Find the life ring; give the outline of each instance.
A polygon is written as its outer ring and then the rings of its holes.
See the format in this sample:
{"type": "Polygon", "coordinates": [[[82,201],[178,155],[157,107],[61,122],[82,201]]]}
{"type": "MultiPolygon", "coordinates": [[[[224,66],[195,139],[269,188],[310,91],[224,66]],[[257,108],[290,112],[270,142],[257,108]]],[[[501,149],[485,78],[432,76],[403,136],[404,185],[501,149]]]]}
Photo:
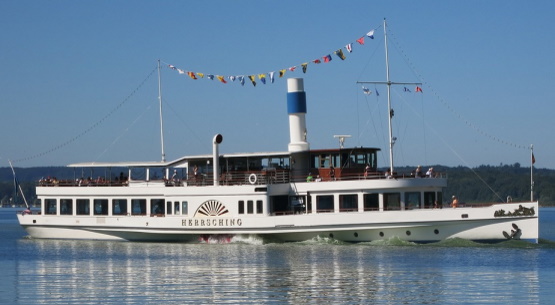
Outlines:
{"type": "Polygon", "coordinates": [[[248,179],[250,183],[251,184],[255,184],[257,182],[257,178],[256,174],[252,173],[253,174],[250,174],[248,179]]]}

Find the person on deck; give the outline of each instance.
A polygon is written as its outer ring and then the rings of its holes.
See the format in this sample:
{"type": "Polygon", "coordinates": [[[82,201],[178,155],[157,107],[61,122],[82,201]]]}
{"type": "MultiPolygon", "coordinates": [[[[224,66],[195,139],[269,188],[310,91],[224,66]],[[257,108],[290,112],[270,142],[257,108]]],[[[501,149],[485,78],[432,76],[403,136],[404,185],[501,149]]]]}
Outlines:
{"type": "Polygon", "coordinates": [[[458,200],[456,196],[454,194],[452,197],[452,202],[451,204],[452,208],[456,208],[458,205],[458,200]]]}

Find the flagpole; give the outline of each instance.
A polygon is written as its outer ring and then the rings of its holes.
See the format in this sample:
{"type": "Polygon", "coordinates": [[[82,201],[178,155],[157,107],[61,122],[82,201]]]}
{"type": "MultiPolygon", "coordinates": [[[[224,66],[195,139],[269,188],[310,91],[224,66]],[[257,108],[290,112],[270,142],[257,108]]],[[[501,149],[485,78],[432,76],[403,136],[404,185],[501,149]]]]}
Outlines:
{"type": "Polygon", "coordinates": [[[533,168],[535,161],[534,155],[533,152],[533,145],[530,146],[531,156],[531,164],[530,168],[531,186],[530,185],[531,191],[531,195],[530,193],[531,198],[531,202],[535,201],[534,200],[533,191],[534,186],[533,173],[533,168]]]}
{"type": "Polygon", "coordinates": [[[161,142],[161,146],[162,162],[166,161],[165,157],[164,144],[163,122],[162,103],[161,82],[161,71],[160,60],[158,60],[158,87],[159,95],[158,97],[159,101],[160,121],[160,126],[161,142]]]}
{"type": "Polygon", "coordinates": [[[14,177],[14,183],[16,187],[16,189],[19,189],[19,191],[21,194],[24,200],[25,206],[26,204],[27,209],[29,209],[29,206],[25,196],[19,183],[17,183],[17,180],[14,168],[13,167],[11,160],[8,160],[14,177]]]}

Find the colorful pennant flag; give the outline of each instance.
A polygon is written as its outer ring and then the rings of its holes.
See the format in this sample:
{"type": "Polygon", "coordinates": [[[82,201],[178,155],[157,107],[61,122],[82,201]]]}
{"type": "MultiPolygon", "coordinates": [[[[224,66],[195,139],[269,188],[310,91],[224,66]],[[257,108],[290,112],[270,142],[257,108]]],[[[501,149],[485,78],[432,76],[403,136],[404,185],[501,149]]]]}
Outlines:
{"type": "Polygon", "coordinates": [[[254,87],[255,85],[256,87],[255,75],[250,75],[248,76],[251,81],[254,87]]]}
{"type": "Polygon", "coordinates": [[[410,89],[409,89],[406,87],[404,87],[404,92],[411,92],[410,89]]]}
{"type": "Polygon", "coordinates": [[[352,43],[350,43],[345,46],[345,47],[349,53],[352,53],[352,43]]]}
{"type": "Polygon", "coordinates": [[[341,60],[345,60],[346,58],[341,49],[338,50],[334,52],[341,60]]]}
{"type": "Polygon", "coordinates": [[[187,72],[187,73],[191,78],[196,80],[197,78],[194,73],[195,72],[187,72]]]}
{"type": "Polygon", "coordinates": [[[270,72],[268,73],[270,78],[271,83],[274,83],[274,76],[275,72],[271,71],[273,72],[270,72]]]}
{"type": "Polygon", "coordinates": [[[362,89],[364,93],[364,94],[369,95],[372,93],[369,88],[367,88],[363,86],[362,85],[362,89]]]}
{"type": "Polygon", "coordinates": [[[371,31],[367,33],[367,36],[372,39],[374,39],[374,30],[371,30],[371,31]]]}
{"type": "Polygon", "coordinates": [[[302,64],[301,64],[303,72],[304,73],[306,73],[307,69],[308,63],[304,63],[302,64]]]}
{"type": "Polygon", "coordinates": [[[265,84],[266,84],[266,74],[259,74],[258,76],[262,83],[265,84]]]}
{"type": "Polygon", "coordinates": [[[364,45],[364,36],[358,39],[357,38],[357,42],[361,45],[364,45]]]}
{"type": "Polygon", "coordinates": [[[317,64],[321,63],[320,59],[316,59],[312,61],[313,63],[317,64]]]}
{"type": "Polygon", "coordinates": [[[416,87],[415,92],[422,92],[423,94],[423,91],[422,91],[421,87],[417,86],[416,87]]]}
{"type": "Polygon", "coordinates": [[[215,77],[217,77],[219,81],[225,84],[226,83],[228,82],[226,81],[224,76],[220,76],[218,75],[215,77]]]}
{"type": "Polygon", "coordinates": [[[279,71],[279,76],[280,78],[284,76],[286,72],[286,69],[283,69],[279,71]]]}
{"type": "Polygon", "coordinates": [[[239,81],[242,86],[244,86],[245,83],[244,76],[239,76],[239,81]]]}
{"type": "Polygon", "coordinates": [[[332,60],[331,55],[327,54],[329,55],[324,56],[323,59],[325,63],[327,63],[331,61],[332,60]]]}

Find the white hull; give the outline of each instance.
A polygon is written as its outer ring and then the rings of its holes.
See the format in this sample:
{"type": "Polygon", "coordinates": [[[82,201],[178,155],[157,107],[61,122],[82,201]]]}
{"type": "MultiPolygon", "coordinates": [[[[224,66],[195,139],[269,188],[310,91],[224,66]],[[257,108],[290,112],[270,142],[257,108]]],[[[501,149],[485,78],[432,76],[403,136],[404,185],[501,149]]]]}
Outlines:
{"type": "Polygon", "coordinates": [[[139,217],[129,216],[91,217],[32,215],[18,215],[20,222],[32,238],[69,239],[120,240],[137,241],[197,241],[201,235],[258,235],[264,238],[286,241],[303,241],[318,237],[330,237],[337,240],[352,242],[364,242],[387,239],[394,237],[409,241],[420,242],[427,242],[443,240],[450,238],[460,238],[479,241],[498,241],[505,240],[504,231],[510,234],[514,223],[521,231],[520,239],[538,242],[538,203],[513,203],[495,205],[487,207],[430,209],[399,211],[354,212],[337,215],[329,213],[282,216],[273,216],[247,217],[235,220],[233,227],[214,227],[215,220],[173,216],[159,217],[139,217]],[[494,217],[494,212],[502,209],[509,211],[518,209],[520,205],[534,209],[535,215],[528,216],[494,217]],[[198,225],[192,227],[187,225],[191,222],[198,225]]]}

